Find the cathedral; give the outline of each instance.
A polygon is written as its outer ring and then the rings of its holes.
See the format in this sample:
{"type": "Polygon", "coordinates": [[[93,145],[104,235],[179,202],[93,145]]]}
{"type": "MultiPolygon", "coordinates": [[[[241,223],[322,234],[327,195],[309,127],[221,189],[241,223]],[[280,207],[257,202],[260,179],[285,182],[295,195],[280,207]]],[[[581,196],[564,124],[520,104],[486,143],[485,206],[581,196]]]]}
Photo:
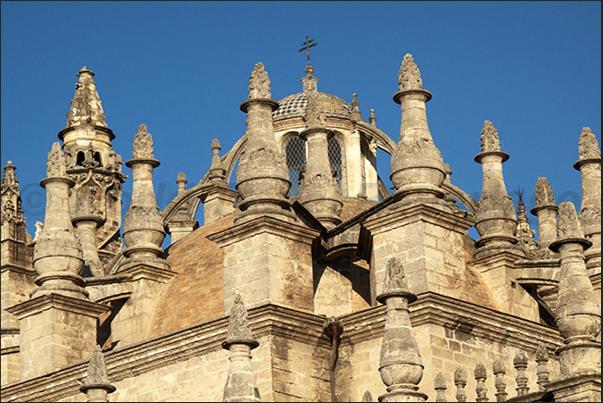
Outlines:
{"type": "Polygon", "coordinates": [[[27,212],[22,209],[17,169],[10,160],[2,170],[1,307],[1,401],[132,401],[317,401],[412,402],[435,401],[484,402],[601,401],[601,158],[598,140],[589,128],[576,128],[575,169],[581,173],[582,203],[557,203],[546,177],[534,177],[538,238],[530,225],[522,198],[515,207],[504,183],[503,164],[510,156],[503,151],[495,123],[485,120],[482,131],[465,140],[482,146],[474,161],[482,166],[482,193],[478,201],[450,181],[452,172],[430,134],[425,106],[432,97],[411,54],[403,57],[393,101],[401,107],[400,134],[387,134],[378,128],[373,110],[364,120],[355,94],[351,102],[320,91],[309,58],[300,91],[278,101],[271,98],[269,71],[261,62],[250,68],[248,98],[239,105],[246,118],[246,131],[226,153],[215,138],[205,153],[212,166],[196,185],[190,187],[183,172],[177,178],[178,194],[161,212],[154,193],[153,172],[160,164],[162,150],[153,148],[152,128],[140,122],[130,150],[115,150],[91,69],[81,68],[65,126],[49,149],[46,174],[39,179],[46,194],[45,217],[33,237],[24,229],[27,212]],[[376,170],[378,149],[391,155],[391,191],[381,180],[376,170]],[[132,189],[129,210],[122,214],[123,185],[132,189]],[[480,236],[474,240],[467,231],[474,226],[480,236]],[[195,219],[200,206],[204,223],[195,219]]]}

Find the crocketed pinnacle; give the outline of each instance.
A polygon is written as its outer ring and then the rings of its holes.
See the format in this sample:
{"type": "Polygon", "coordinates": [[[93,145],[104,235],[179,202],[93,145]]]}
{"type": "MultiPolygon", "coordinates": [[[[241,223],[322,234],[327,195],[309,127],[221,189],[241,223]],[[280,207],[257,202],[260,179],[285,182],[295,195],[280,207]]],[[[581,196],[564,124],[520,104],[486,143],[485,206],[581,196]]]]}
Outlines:
{"type": "Polygon", "coordinates": [[[97,92],[95,83],[93,77],[95,74],[84,66],[77,75],[79,79],[75,86],[76,90],[72,101],[70,110],[67,116],[68,118],[66,128],[87,125],[107,127],[101,101],[97,92]]]}
{"type": "Polygon", "coordinates": [[[585,159],[597,158],[601,158],[601,154],[596,137],[592,132],[590,128],[586,127],[582,129],[582,132],[579,139],[579,152],[580,160],[585,159]]]}
{"type": "Polygon", "coordinates": [[[484,152],[497,151],[501,151],[499,137],[498,132],[490,121],[486,120],[483,127],[481,134],[481,151],[484,152]]]}
{"type": "Polygon", "coordinates": [[[557,228],[557,238],[560,240],[566,238],[583,238],[584,234],[580,225],[574,205],[570,202],[564,202],[559,205],[557,228]]]}
{"type": "Polygon", "coordinates": [[[323,105],[323,101],[320,95],[315,90],[308,95],[308,103],[306,109],[306,113],[304,117],[306,124],[308,129],[317,128],[326,128],[326,119],[323,105]]]}
{"type": "Polygon", "coordinates": [[[108,384],[109,382],[106,366],[103,353],[100,346],[96,345],[91,356],[88,368],[87,375],[85,383],[86,385],[97,384],[108,384]]]}
{"type": "Polygon", "coordinates": [[[221,147],[218,139],[216,138],[211,142],[212,158],[209,174],[209,180],[213,183],[217,185],[226,186],[226,179],[225,175],[226,171],[223,166],[219,153],[221,147]]]}
{"type": "Polygon", "coordinates": [[[2,169],[1,190],[1,221],[3,225],[6,222],[12,222],[18,225],[20,225],[24,223],[23,211],[21,209],[21,202],[19,182],[17,177],[15,175],[16,168],[12,163],[12,161],[8,161],[6,166],[2,169]]]}
{"type": "Polygon", "coordinates": [[[226,340],[224,344],[226,346],[237,343],[246,344],[251,344],[257,346],[257,342],[254,337],[249,326],[247,309],[246,309],[240,294],[236,294],[233,306],[230,313],[229,326],[227,332],[226,340]]]}
{"type": "Polygon", "coordinates": [[[546,177],[539,177],[537,183],[535,187],[535,192],[536,204],[538,207],[543,206],[555,205],[555,202],[553,190],[546,177]]]}
{"type": "Polygon", "coordinates": [[[254,66],[254,69],[250,75],[249,85],[248,89],[249,95],[249,99],[262,98],[271,98],[270,82],[268,76],[267,72],[265,71],[263,63],[259,62],[254,66]]]}
{"type": "Polygon", "coordinates": [[[423,89],[422,81],[420,72],[411,54],[406,54],[403,59],[403,61],[399,71],[399,90],[402,91],[408,90],[423,89]]]}

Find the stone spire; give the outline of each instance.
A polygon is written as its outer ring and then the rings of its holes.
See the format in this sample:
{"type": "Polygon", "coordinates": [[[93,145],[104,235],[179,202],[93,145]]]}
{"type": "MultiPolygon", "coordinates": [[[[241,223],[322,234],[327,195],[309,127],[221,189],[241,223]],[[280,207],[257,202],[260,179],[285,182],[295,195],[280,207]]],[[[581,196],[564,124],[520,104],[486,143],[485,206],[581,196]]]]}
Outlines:
{"type": "Polygon", "coordinates": [[[248,321],[248,314],[240,294],[236,294],[234,303],[231,309],[226,340],[222,343],[222,347],[230,351],[229,357],[230,363],[224,393],[223,402],[234,402],[251,401],[260,402],[261,400],[254,373],[251,364],[251,350],[259,346],[250,329],[248,321]]]}
{"type": "Polygon", "coordinates": [[[109,383],[108,375],[103,353],[100,346],[96,345],[91,355],[86,378],[85,383],[80,389],[80,391],[88,395],[88,402],[108,402],[107,395],[114,392],[117,388],[109,383]]]}
{"type": "Polygon", "coordinates": [[[93,77],[95,74],[84,66],[77,75],[79,79],[75,86],[76,90],[75,95],[71,103],[70,111],[67,115],[68,119],[66,127],[84,126],[85,125],[107,127],[102,107],[102,102],[99,97],[93,77]]]}
{"type": "Polygon", "coordinates": [[[527,212],[524,204],[522,198],[525,191],[523,189],[519,189],[514,192],[518,195],[517,214],[517,225],[516,236],[519,242],[520,246],[524,247],[525,251],[530,254],[534,252],[537,247],[534,238],[535,230],[530,229],[530,222],[527,216],[527,212]]]}
{"type": "Polygon", "coordinates": [[[127,177],[121,173],[122,158],[113,149],[111,143],[115,136],[107,126],[101,104],[93,78],[94,73],[85,67],[78,73],[78,80],[66,127],[57,134],[63,142],[63,149],[67,157],[67,174],[76,183],[70,193],[69,202],[71,216],[82,244],[85,263],[84,275],[104,276],[104,265],[97,252],[101,249],[107,261],[123,247],[119,231],[121,224],[121,202],[122,184],[127,177]]]}
{"type": "Polygon", "coordinates": [[[328,138],[334,134],[326,128],[326,120],[321,95],[316,91],[309,93],[305,119],[307,128],[300,133],[300,137],[308,142],[308,158],[305,175],[300,186],[300,194],[299,201],[309,211],[327,228],[332,228],[341,222],[340,214],[343,204],[338,186],[331,172],[328,154],[328,138]]]}
{"type": "Polygon", "coordinates": [[[406,284],[404,270],[398,258],[391,258],[388,263],[386,269],[383,292],[376,297],[378,301],[387,305],[385,328],[381,348],[379,368],[382,380],[387,388],[387,393],[379,397],[379,401],[384,402],[409,401],[416,401],[421,402],[426,400],[427,396],[417,390],[423,375],[423,367],[418,345],[414,336],[409,317],[408,304],[416,300],[416,296],[409,292],[406,284]]]}
{"type": "Polygon", "coordinates": [[[351,114],[351,119],[361,122],[364,122],[364,120],[361,113],[359,109],[359,103],[356,92],[355,94],[354,92],[352,103],[351,103],[353,108],[351,114]]]}
{"type": "Polygon", "coordinates": [[[226,176],[225,177],[226,172],[221,161],[219,153],[221,147],[218,139],[216,138],[211,142],[212,157],[211,166],[209,172],[209,179],[213,184],[225,187],[227,187],[226,176]]]}
{"type": "Polygon", "coordinates": [[[407,53],[403,60],[399,75],[399,90],[394,96],[394,101],[401,105],[402,115],[399,141],[393,153],[391,161],[391,180],[400,198],[410,195],[442,198],[445,194],[441,189],[445,176],[443,160],[440,151],[436,148],[428,127],[425,107],[425,103],[431,99],[431,93],[423,89],[420,73],[411,55],[407,53]]]}
{"type": "Polygon", "coordinates": [[[268,215],[291,221],[295,220],[287,196],[290,185],[289,178],[284,158],[277,144],[273,127],[272,112],[278,108],[278,103],[270,98],[270,81],[262,63],[257,63],[250,76],[249,87],[249,99],[241,104],[241,110],[247,113],[247,142],[244,153],[240,158],[237,173],[237,182],[236,187],[241,197],[240,212],[235,219],[235,223],[241,223],[263,215],[268,215]]]}
{"type": "Polygon", "coordinates": [[[68,206],[69,188],[74,186],[74,182],[68,178],[66,171],[66,159],[59,142],[55,142],[48,156],[47,169],[47,177],[41,181],[40,185],[46,189],[47,199],[46,203],[44,227],[37,238],[34,250],[34,266],[39,275],[35,280],[39,287],[35,288],[32,294],[32,298],[53,293],[86,300],[88,294],[82,287],[83,281],[80,276],[83,266],[82,246],[78,237],[74,232],[68,206]]]}
{"type": "Polygon", "coordinates": [[[481,135],[481,152],[475,156],[475,161],[482,165],[483,179],[481,199],[478,205],[476,227],[481,237],[477,242],[478,247],[493,245],[494,246],[502,245],[507,246],[518,243],[515,235],[517,228],[517,222],[515,210],[511,197],[507,193],[503,177],[502,164],[509,158],[508,154],[500,150],[500,143],[498,133],[490,121],[485,120],[481,135]]]}
{"type": "Polygon", "coordinates": [[[133,158],[126,162],[126,166],[132,169],[133,187],[130,208],[126,214],[124,220],[123,234],[126,246],[123,252],[127,258],[131,258],[156,261],[163,254],[162,243],[166,235],[163,228],[163,222],[156,202],[153,185],[153,169],[159,166],[160,162],[153,158],[153,142],[151,134],[147,132],[146,124],[141,124],[137,133],[134,138],[133,149],[133,158]]]}
{"type": "Polygon", "coordinates": [[[531,209],[531,214],[538,216],[538,254],[544,257],[548,256],[552,253],[548,247],[553,242],[557,239],[556,234],[556,220],[558,208],[555,203],[553,190],[546,177],[539,177],[535,187],[536,207],[531,209]]]}
{"type": "Polygon", "coordinates": [[[25,227],[25,221],[21,207],[21,196],[18,178],[15,175],[16,168],[12,163],[12,161],[8,161],[6,166],[2,169],[1,188],[1,221],[2,225],[9,223],[19,226],[25,227]]]}
{"type": "Polygon", "coordinates": [[[599,303],[586,270],[583,251],[591,246],[591,242],[585,239],[573,204],[569,201],[559,204],[559,216],[557,226],[557,240],[550,245],[551,250],[560,253],[561,259],[559,280],[558,301],[556,312],[556,322],[559,330],[564,339],[565,345],[557,350],[560,360],[560,366],[561,378],[571,377],[596,371],[600,373],[601,357],[601,343],[596,341],[596,336],[600,333],[601,325],[601,312],[599,303]]]}
{"type": "Polygon", "coordinates": [[[584,127],[579,140],[579,159],[573,165],[575,169],[579,170],[581,174],[582,192],[582,204],[580,212],[580,222],[586,238],[594,244],[585,253],[587,268],[592,269],[601,267],[601,156],[597,138],[592,132],[590,128],[584,127]]]}

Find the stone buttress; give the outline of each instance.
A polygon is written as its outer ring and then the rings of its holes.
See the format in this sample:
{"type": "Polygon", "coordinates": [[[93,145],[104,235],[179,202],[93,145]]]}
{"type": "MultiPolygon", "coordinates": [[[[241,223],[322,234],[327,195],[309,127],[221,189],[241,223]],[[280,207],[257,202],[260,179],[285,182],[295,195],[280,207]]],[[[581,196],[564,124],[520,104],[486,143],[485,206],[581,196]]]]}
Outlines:
{"type": "Polygon", "coordinates": [[[122,252],[126,258],[121,263],[117,270],[117,274],[131,275],[132,291],[130,297],[112,323],[112,333],[119,336],[122,344],[128,344],[147,339],[158,297],[166,282],[176,274],[162,257],[163,253],[161,246],[165,236],[162,219],[156,202],[153,185],[153,169],[159,166],[160,162],[153,157],[153,143],[151,134],[147,132],[146,125],[142,124],[134,138],[132,159],[126,161],[126,166],[132,169],[133,189],[130,207],[124,218],[123,234],[126,247],[122,252]]]}
{"type": "Polygon", "coordinates": [[[515,262],[526,257],[526,250],[518,244],[516,233],[518,224],[514,205],[511,198],[507,193],[503,175],[502,163],[509,159],[509,155],[501,150],[498,132],[490,121],[485,120],[481,135],[481,152],[475,156],[474,160],[482,165],[483,180],[481,197],[476,214],[476,228],[480,236],[476,243],[477,249],[474,256],[473,266],[479,271],[490,288],[502,311],[535,321],[539,321],[538,303],[517,283],[517,273],[515,269],[515,262]]]}
{"type": "Polygon", "coordinates": [[[258,63],[251,74],[249,85],[249,99],[241,104],[241,109],[247,113],[247,144],[239,163],[236,187],[241,197],[240,210],[236,215],[234,227],[211,235],[209,239],[217,243],[223,250],[224,299],[225,311],[229,312],[235,293],[239,293],[251,307],[269,303],[277,304],[308,312],[313,312],[313,287],[312,244],[319,232],[297,224],[295,214],[291,211],[287,195],[290,185],[284,159],[276,143],[271,112],[279,106],[271,97],[270,82],[262,64],[258,63]]]}
{"type": "Polygon", "coordinates": [[[86,358],[96,343],[97,329],[97,321],[100,315],[108,311],[109,307],[89,301],[81,275],[84,263],[81,243],[73,228],[69,211],[69,190],[75,184],[67,175],[66,157],[57,141],[48,156],[47,177],[39,183],[45,188],[47,197],[44,228],[36,238],[34,253],[34,267],[39,275],[35,280],[37,287],[32,291],[31,299],[6,309],[20,320],[20,378],[23,380],[43,375],[86,358]]]}

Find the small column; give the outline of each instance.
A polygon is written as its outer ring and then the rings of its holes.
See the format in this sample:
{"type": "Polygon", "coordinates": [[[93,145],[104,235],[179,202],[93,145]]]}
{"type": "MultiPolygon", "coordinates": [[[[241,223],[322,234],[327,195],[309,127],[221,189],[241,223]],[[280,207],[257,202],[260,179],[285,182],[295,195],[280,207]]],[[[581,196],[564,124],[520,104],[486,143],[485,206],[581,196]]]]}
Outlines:
{"type": "Polygon", "coordinates": [[[503,359],[497,358],[493,363],[493,372],[495,376],[495,385],[496,391],[495,395],[497,399],[497,402],[502,402],[507,400],[508,395],[505,391],[506,387],[506,382],[504,377],[505,373],[505,369],[503,359]]]}
{"type": "Polygon", "coordinates": [[[296,220],[294,213],[290,209],[290,204],[287,198],[290,182],[284,158],[278,147],[275,136],[272,117],[272,112],[278,108],[278,103],[271,98],[270,81],[262,63],[257,63],[250,76],[249,87],[249,99],[241,104],[240,109],[247,114],[247,142],[244,153],[239,160],[236,188],[241,197],[240,212],[235,219],[235,223],[242,223],[263,215],[267,215],[292,222],[296,220]]]}
{"type": "Polygon", "coordinates": [[[579,218],[581,226],[585,236],[593,245],[585,253],[586,263],[587,269],[595,271],[588,274],[590,275],[600,272],[601,264],[601,156],[597,138],[592,132],[590,128],[584,127],[579,140],[579,159],[573,165],[575,169],[579,170],[581,174],[582,192],[582,204],[579,218]]]}
{"type": "Polygon", "coordinates": [[[107,394],[112,393],[116,390],[115,386],[111,385],[108,378],[107,370],[102,350],[100,346],[96,345],[91,355],[86,378],[84,385],[80,387],[80,391],[88,396],[88,402],[108,402],[107,394]]]}
{"type": "Polygon", "coordinates": [[[260,402],[261,400],[254,372],[251,363],[251,357],[250,352],[259,346],[250,329],[248,321],[248,314],[240,295],[236,293],[234,303],[230,312],[229,325],[226,340],[222,344],[223,348],[229,350],[229,365],[228,374],[223,397],[223,402],[260,402]]]}
{"type": "Polygon", "coordinates": [[[484,365],[480,361],[476,365],[474,372],[474,376],[476,380],[476,396],[477,394],[476,402],[485,402],[489,401],[487,394],[487,386],[486,388],[485,383],[487,376],[487,371],[484,365]]]}
{"type": "Polygon", "coordinates": [[[340,213],[343,205],[339,189],[331,172],[328,155],[328,138],[334,134],[326,128],[326,119],[322,100],[317,91],[311,91],[308,95],[308,101],[305,118],[307,128],[300,133],[300,137],[308,142],[308,160],[305,175],[300,187],[300,203],[311,213],[328,229],[341,223],[340,213]]]}
{"type": "Polygon", "coordinates": [[[219,154],[220,146],[218,139],[212,140],[212,161],[208,176],[210,181],[214,186],[210,187],[202,200],[204,207],[204,226],[218,220],[234,212],[234,202],[238,193],[228,188],[228,186],[225,175],[226,171],[223,167],[219,154]]]}
{"type": "Polygon", "coordinates": [[[537,371],[537,375],[538,379],[537,383],[541,392],[546,390],[546,386],[549,382],[549,373],[548,369],[547,364],[549,360],[549,353],[547,347],[542,343],[540,343],[537,348],[535,353],[536,357],[536,361],[538,365],[537,371]]]}
{"type": "Polygon", "coordinates": [[[392,258],[388,263],[386,270],[384,292],[377,296],[377,300],[387,306],[385,328],[381,348],[379,369],[382,380],[387,388],[387,393],[379,397],[379,402],[425,402],[428,396],[418,391],[418,385],[423,375],[423,366],[418,346],[410,322],[408,304],[416,300],[416,296],[408,291],[403,268],[398,259],[392,258]]]}
{"type": "Polygon", "coordinates": [[[446,402],[448,401],[445,394],[446,388],[446,381],[442,372],[438,372],[434,380],[434,388],[436,391],[436,402],[446,402]]]}
{"type": "Polygon", "coordinates": [[[531,214],[538,216],[538,246],[537,257],[544,258],[552,258],[553,255],[548,246],[557,239],[556,232],[556,221],[558,208],[555,203],[553,190],[546,177],[539,177],[535,187],[536,207],[531,209],[531,214]]]}
{"type": "Polygon", "coordinates": [[[519,350],[513,360],[513,364],[517,372],[516,379],[517,389],[516,387],[517,396],[527,395],[529,391],[528,383],[528,379],[525,372],[528,364],[528,359],[524,351],[519,350]]]}
{"type": "Polygon", "coordinates": [[[454,382],[457,389],[456,398],[458,402],[466,402],[467,398],[465,387],[467,383],[467,374],[465,369],[461,367],[457,367],[454,373],[454,382]]]}
{"type": "Polygon", "coordinates": [[[391,179],[400,200],[411,195],[414,197],[441,198],[445,195],[441,188],[445,177],[443,160],[440,151],[436,148],[428,127],[425,105],[432,97],[431,93],[423,88],[420,72],[411,55],[407,53],[404,57],[399,74],[399,90],[394,96],[394,101],[401,105],[402,115],[399,141],[392,155],[391,162],[391,179]]]}
{"type": "MultiPolygon", "coordinates": [[[[501,151],[498,133],[490,121],[485,120],[481,135],[481,152],[475,156],[474,160],[482,165],[483,179],[481,198],[478,206],[476,227],[481,237],[477,241],[476,245],[480,248],[492,245],[496,248],[501,246],[508,247],[517,243],[515,235],[517,227],[516,213],[511,198],[507,193],[503,176],[502,165],[510,156],[506,153],[501,151]]],[[[475,254],[480,255],[493,248],[485,248],[475,254]]]]}
{"type": "Polygon", "coordinates": [[[34,266],[39,275],[35,281],[38,286],[33,290],[31,299],[6,309],[18,317],[20,324],[20,379],[24,380],[45,374],[83,359],[93,347],[96,342],[97,318],[103,313],[109,310],[107,306],[89,301],[80,276],[83,267],[82,248],[79,239],[74,233],[69,212],[69,189],[75,183],[67,177],[65,156],[58,142],[53,144],[52,149],[48,156],[47,177],[39,183],[46,189],[47,198],[44,228],[37,237],[34,252],[34,266]]]}
{"type": "Polygon", "coordinates": [[[557,350],[560,360],[560,366],[561,378],[574,377],[583,374],[591,374],[600,370],[601,362],[601,343],[596,341],[596,336],[600,333],[601,325],[601,310],[591,282],[587,274],[583,251],[591,246],[591,242],[584,238],[574,206],[570,201],[559,204],[559,216],[557,226],[557,240],[550,245],[551,250],[561,253],[561,261],[556,322],[565,344],[557,350]]]}

